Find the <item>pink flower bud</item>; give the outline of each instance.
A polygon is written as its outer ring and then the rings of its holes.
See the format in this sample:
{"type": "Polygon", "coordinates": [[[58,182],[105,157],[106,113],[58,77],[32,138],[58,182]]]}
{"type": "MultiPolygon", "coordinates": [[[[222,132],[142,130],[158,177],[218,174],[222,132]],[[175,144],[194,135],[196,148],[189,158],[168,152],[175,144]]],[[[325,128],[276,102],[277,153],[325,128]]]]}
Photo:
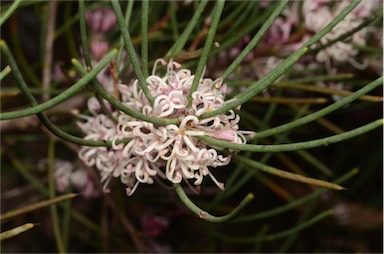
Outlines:
{"type": "Polygon", "coordinates": [[[86,12],[86,20],[91,29],[94,33],[104,33],[111,29],[116,23],[116,17],[112,9],[108,8],[100,8],[86,12]]]}

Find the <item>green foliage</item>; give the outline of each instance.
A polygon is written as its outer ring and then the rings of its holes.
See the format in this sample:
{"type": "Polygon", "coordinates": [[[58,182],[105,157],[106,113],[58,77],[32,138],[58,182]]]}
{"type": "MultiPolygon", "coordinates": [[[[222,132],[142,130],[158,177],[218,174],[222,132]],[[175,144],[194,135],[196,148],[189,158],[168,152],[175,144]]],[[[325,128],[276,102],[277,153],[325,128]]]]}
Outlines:
{"type": "Polygon", "coordinates": [[[293,1],[270,2],[265,8],[259,1],[194,1],[190,3],[161,1],[131,1],[91,2],[80,0],[76,2],[58,2],[56,12],[58,16],[52,49],[36,53],[38,46],[48,41],[46,20],[51,16],[47,1],[16,1],[3,7],[0,23],[3,35],[0,44],[2,59],[0,77],[1,85],[2,167],[2,247],[4,252],[170,252],[380,252],[381,243],[377,236],[382,227],[382,195],[375,196],[382,191],[382,153],[373,151],[382,151],[382,73],[372,64],[364,70],[357,69],[360,63],[383,57],[381,45],[373,38],[364,46],[350,44],[350,38],[367,27],[382,29],[376,20],[382,20],[382,12],[378,11],[356,27],[328,41],[323,40],[360,5],[360,1],[352,1],[330,22],[305,40],[306,30],[300,8],[304,8],[302,3],[296,5],[298,25],[291,33],[288,41],[304,40],[296,49],[286,54],[289,43],[270,45],[265,42],[276,21],[292,5],[293,1]],[[241,128],[257,132],[246,141],[250,144],[237,144],[208,136],[196,137],[219,149],[222,154],[234,153],[232,163],[222,168],[213,169],[212,173],[227,184],[222,192],[206,180],[197,188],[199,196],[190,192],[188,179],[179,184],[160,181],[155,184],[139,188],[132,197],[127,197],[118,180],[111,188],[111,193],[104,193],[97,172],[78,159],[79,146],[112,147],[112,141],[84,139],[76,125],[86,108],[85,104],[90,95],[97,97],[106,115],[117,121],[104,103],[138,120],[152,123],[156,126],[179,125],[182,118],[159,118],[136,111],[123,104],[117,95],[107,90],[98,78],[106,68],[110,68],[115,86],[119,83],[130,84],[136,79],[146,98],[153,107],[155,101],[146,80],[158,57],[180,61],[195,74],[188,97],[189,107],[201,77],[221,78],[228,86],[227,103],[220,109],[209,111],[198,117],[202,120],[236,110],[242,118],[241,128]],[[73,167],[84,168],[95,183],[99,196],[89,199],[71,194],[75,189],[66,189],[64,195],[59,195],[55,163],[59,160],[68,160],[73,167]],[[92,32],[87,21],[87,11],[107,6],[116,16],[116,25],[103,34],[110,45],[97,62],[93,54],[92,32]],[[342,42],[359,51],[354,63],[330,61],[312,67],[316,54],[342,42]],[[167,229],[154,236],[147,232],[143,222],[151,216],[165,217],[168,222],[167,229]],[[257,73],[268,64],[259,61],[264,57],[282,60],[264,75],[257,73]],[[48,88],[43,87],[42,75],[47,63],[46,57],[53,59],[55,66],[49,66],[48,88]],[[36,21],[32,26],[34,35],[27,33],[24,13],[36,21]],[[352,241],[365,242],[364,234],[373,235],[369,246],[348,245],[352,241]],[[332,87],[316,87],[319,82],[345,84],[341,91],[332,87]],[[369,214],[364,221],[359,221],[356,214],[369,214]],[[349,230],[355,230],[348,238],[342,234],[349,230]],[[346,242],[338,245],[334,237],[346,242]],[[345,187],[351,191],[349,195],[342,191],[345,187]],[[56,76],[58,67],[62,73],[56,76]]]}

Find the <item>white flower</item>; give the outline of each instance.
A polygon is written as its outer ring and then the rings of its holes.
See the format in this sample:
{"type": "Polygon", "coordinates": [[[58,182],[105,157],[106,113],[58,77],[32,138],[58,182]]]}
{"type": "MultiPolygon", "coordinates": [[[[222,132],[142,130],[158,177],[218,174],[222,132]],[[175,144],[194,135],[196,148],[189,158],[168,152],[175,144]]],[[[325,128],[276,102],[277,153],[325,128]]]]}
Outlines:
{"type": "Polygon", "coordinates": [[[124,105],[141,113],[160,118],[177,118],[181,122],[177,125],[173,124],[158,126],[132,117],[120,112],[113,113],[118,120],[116,124],[104,115],[100,114],[89,118],[87,122],[78,124],[86,134],[86,139],[112,141],[112,147],[83,147],[79,154],[80,158],[88,165],[95,165],[100,171],[102,180],[105,184],[105,190],[111,178],[119,178],[127,187],[127,194],[131,196],[140,183],[152,184],[157,176],[166,179],[173,183],[179,183],[183,180],[192,180],[196,186],[202,183],[204,176],[210,176],[220,189],[225,188],[223,184],[217,181],[210,171],[210,168],[226,165],[230,162],[231,156],[218,153],[222,148],[210,145],[199,140],[198,136],[206,135],[231,142],[241,144],[246,143],[245,135],[253,134],[253,132],[242,132],[238,130],[239,117],[232,109],[226,114],[200,120],[198,117],[203,114],[222,107],[226,104],[223,91],[227,90],[221,79],[214,80],[207,78],[201,78],[197,90],[192,95],[192,104],[188,106],[188,96],[194,77],[189,70],[179,69],[181,65],[171,60],[168,64],[160,59],[155,64],[152,75],[147,78],[148,88],[154,98],[154,105],[152,106],[138,86],[137,79],[130,85],[119,85],[119,91],[124,105]],[[156,76],[156,68],[159,63],[167,66],[167,71],[164,77],[156,76]],[[125,144],[119,143],[122,139],[131,140],[125,144]]]}

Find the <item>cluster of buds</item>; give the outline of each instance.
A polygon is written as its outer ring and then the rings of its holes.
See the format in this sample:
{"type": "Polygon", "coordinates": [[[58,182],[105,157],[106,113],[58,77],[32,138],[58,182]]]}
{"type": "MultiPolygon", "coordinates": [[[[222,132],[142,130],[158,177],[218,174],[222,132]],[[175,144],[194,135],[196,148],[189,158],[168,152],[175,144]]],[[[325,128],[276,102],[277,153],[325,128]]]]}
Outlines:
{"type": "MultiPolygon", "coordinates": [[[[318,32],[345,9],[349,5],[351,1],[347,0],[340,1],[333,5],[332,7],[329,0],[319,0],[315,1],[309,0],[305,0],[303,6],[303,12],[306,28],[314,32],[318,32]]],[[[331,59],[337,62],[345,62],[347,61],[357,68],[360,66],[352,59],[358,54],[358,50],[352,45],[364,46],[367,44],[368,32],[373,29],[369,27],[365,27],[352,35],[347,42],[339,41],[320,51],[316,56],[316,60],[321,63],[331,59]]],[[[321,43],[324,44],[335,39],[349,31],[359,26],[366,18],[370,17],[375,9],[379,6],[380,1],[373,1],[365,0],[351,12],[327,34],[321,39],[321,43]]]]}
{"type": "MultiPolygon", "coordinates": [[[[108,191],[108,184],[111,178],[119,178],[127,187],[127,194],[132,195],[140,183],[152,184],[155,178],[160,177],[174,183],[179,183],[183,180],[192,181],[197,186],[202,183],[204,176],[210,176],[219,188],[224,189],[223,183],[218,182],[209,170],[230,163],[231,156],[218,153],[222,148],[213,146],[198,139],[199,136],[209,136],[234,143],[242,144],[246,143],[246,135],[252,135],[254,132],[239,131],[239,117],[232,109],[226,114],[219,115],[204,119],[199,119],[199,116],[222,107],[227,103],[224,99],[226,88],[221,79],[213,80],[209,78],[200,79],[197,89],[191,95],[191,103],[187,102],[194,77],[189,69],[181,69],[181,65],[171,60],[168,64],[160,58],[155,64],[152,75],[146,79],[150,93],[154,98],[153,106],[147,99],[145,95],[138,85],[138,79],[129,85],[118,85],[122,104],[140,113],[159,118],[169,118],[178,119],[180,123],[159,126],[152,123],[143,121],[118,111],[112,112],[117,121],[112,120],[105,115],[91,109],[94,116],[88,116],[86,123],[79,123],[79,127],[86,133],[85,139],[112,141],[112,147],[83,147],[78,156],[89,166],[95,165],[101,173],[101,180],[104,184],[104,190],[108,191]],[[167,66],[166,74],[162,77],[156,75],[156,66],[160,63],[167,66]],[[121,142],[129,139],[128,143],[121,142]]],[[[91,98],[93,105],[98,103],[91,98]]],[[[98,108],[96,104],[93,109],[98,108]]]]}
{"type": "MultiPolygon", "coordinates": [[[[62,193],[70,190],[70,189],[78,191],[86,198],[91,198],[98,197],[100,193],[98,192],[95,184],[92,178],[84,168],[82,167],[75,168],[73,164],[67,161],[56,159],[54,161],[54,172],[55,186],[57,191],[62,193]]],[[[45,159],[40,161],[38,166],[42,171],[47,165],[47,159],[45,159]]]]}

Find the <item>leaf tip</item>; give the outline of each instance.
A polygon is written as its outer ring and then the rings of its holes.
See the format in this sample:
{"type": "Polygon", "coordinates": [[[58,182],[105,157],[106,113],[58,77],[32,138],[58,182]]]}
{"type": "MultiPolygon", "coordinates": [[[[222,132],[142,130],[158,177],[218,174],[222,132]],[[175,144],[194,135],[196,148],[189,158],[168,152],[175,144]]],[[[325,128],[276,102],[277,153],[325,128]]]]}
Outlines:
{"type": "Polygon", "coordinates": [[[248,201],[249,200],[253,200],[254,198],[254,194],[253,193],[249,193],[247,196],[248,201]]]}

